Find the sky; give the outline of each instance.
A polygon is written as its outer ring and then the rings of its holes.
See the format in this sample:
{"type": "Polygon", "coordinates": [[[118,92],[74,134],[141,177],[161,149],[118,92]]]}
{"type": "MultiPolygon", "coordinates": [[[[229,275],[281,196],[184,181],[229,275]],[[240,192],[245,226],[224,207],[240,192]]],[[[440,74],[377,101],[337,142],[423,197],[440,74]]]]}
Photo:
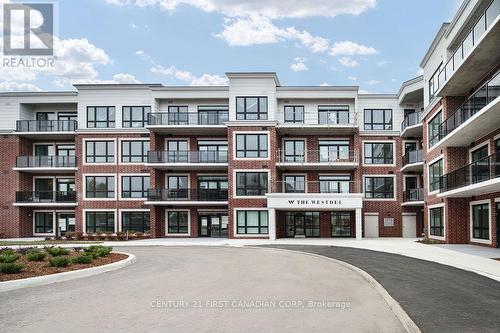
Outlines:
{"type": "MultiPolygon", "coordinates": [[[[401,83],[420,74],[419,64],[442,23],[451,20],[462,0],[188,0],[61,0],[56,2],[55,64],[52,68],[0,68],[0,91],[33,90],[73,90],[73,83],[160,83],[166,85],[227,85],[225,73],[233,71],[269,71],[277,73],[282,85],[358,85],[362,92],[397,93],[401,83]]],[[[0,13],[0,26],[4,16],[0,13]]],[[[2,4],[11,1],[0,0],[2,4]]]]}

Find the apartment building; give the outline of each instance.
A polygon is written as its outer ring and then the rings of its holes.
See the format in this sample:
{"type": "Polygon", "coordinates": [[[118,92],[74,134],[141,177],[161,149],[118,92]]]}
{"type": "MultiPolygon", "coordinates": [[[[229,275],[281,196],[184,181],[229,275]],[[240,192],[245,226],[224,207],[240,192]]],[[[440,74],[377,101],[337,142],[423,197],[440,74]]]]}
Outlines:
{"type": "Polygon", "coordinates": [[[500,147],[499,80],[500,0],[490,1],[465,1],[452,22],[443,25],[422,61],[423,75],[403,83],[397,94],[364,94],[356,86],[298,87],[282,85],[274,72],[227,72],[228,86],[175,87],[158,84],[94,85],[76,85],[73,92],[0,93],[1,158],[0,232],[4,237],[63,236],[68,230],[89,233],[146,232],[153,237],[281,238],[292,237],[412,237],[424,235],[447,243],[472,243],[497,247],[498,174],[496,151],[500,147]]]}

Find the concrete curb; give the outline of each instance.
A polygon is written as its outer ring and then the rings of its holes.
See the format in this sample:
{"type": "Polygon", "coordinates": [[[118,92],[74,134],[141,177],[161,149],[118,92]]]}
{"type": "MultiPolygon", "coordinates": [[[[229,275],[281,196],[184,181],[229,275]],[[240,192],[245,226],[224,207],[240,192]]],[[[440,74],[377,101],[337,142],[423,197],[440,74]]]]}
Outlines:
{"type": "Polygon", "coordinates": [[[299,253],[303,255],[324,259],[337,263],[361,275],[382,297],[396,317],[400,322],[407,333],[420,333],[421,331],[396,300],[387,292],[383,286],[379,283],[369,274],[363,270],[357,267],[345,262],[332,258],[317,254],[293,250],[284,249],[247,246],[247,248],[251,248],[268,250],[299,253]]]}
{"type": "Polygon", "coordinates": [[[45,285],[58,282],[67,281],[95,275],[119,269],[131,265],[137,261],[136,257],[132,254],[114,251],[113,253],[116,253],[128,255],[127,258],[120,261],[105,265],[83,269],[79,270],[34,277],[24,279],[0,282],[0,293],[25,288],[45,285]]]}

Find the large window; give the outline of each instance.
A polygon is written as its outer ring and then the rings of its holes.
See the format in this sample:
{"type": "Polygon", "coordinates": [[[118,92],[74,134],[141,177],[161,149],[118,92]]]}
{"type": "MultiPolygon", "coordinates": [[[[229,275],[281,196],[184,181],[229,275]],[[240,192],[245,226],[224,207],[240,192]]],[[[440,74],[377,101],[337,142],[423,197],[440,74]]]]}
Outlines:
{"type": "Polygon", "coordinates": [[[429,165],[429,191],[431,192],[436,191],[440,189],[440,179],[443,174],[443,159],[440,159],[440,160],[433,163],[433,164],[429,165]]]}
{"type": "Polygon", "coordinates": [[[167,176],[167,180],[168,198],[172,199],[187,198],[188,198],[188,177],[186,176],[167,176]]]}
{"type": "Polygon", "coordinates": [[[442,122],[442,113],[440,110],[428,123],[428,145],[430,149],[433,146],[440,140],[439,127],[442,122]]]}
{"type": "Polygon", "coordinates": [[[36,212],[34,213],[35,223],[35,233],[40,234],[50,234],[54,232],[53,225],[54,220],[53,219],[53,212],[36,212]]]}
{"type": "Polygon", "coordinates": [[[333,237],[351,237],[351,220],[352,222],[351,216],[352,216],[351,212],[345,211],[337,211],[331,213],[331,226],[332,224],[331,235],[333,237]]]}
{"type": "Polygon", "coordinates": [[[318,106],[318,122],[320,125],[331,124],[340,124],[345,125],[349,123],[349,105],[334,105],[332,106],[318,106]]]}
{"type": "Polygon", "coordinates": [[[221,125],[228,121],[228,106],[198,106],[198,125],[221,125]]]}
{"type": "Polygon", "coordinates": [[[87,109],[87,128],[111,128],[115,127],[115,106],[88,106],[87,109]]]}
{"type": "Polygon", "coordinates": [[[319,140],[319,162],[332,162],[345,161],[349,159],[349,141],[339,140],[329,141],[331,140],[319,140]]]}
{"type": "Polygon", "coordinates": [[[167,214],[167,232],[170,234],[188,234],[189,215],[187,211],[168,211],[167,214]]]}
{"type": "Polygon", "coordinates": [[[168,125],[185,125],[189,124],[188,113],[188,107],[186,106],[177,106],[169,105],[168,108],[168,125]]]}
{"type": "Polygon", "coordinates": [[[319,177],[320,193],[350,193],[350,184],[351,184],[349,175],[323,175],[319,177]]]}
{"type": "Polygon", "coordinates": [[[144,211],[129,211],[125,212],[122,212],[122,232],[137,232],[148,233],[150,230],[150,212],[144,211]]]}
{"type": "Polygon", "coordinates": [[[287,123],[303,123],[304,121],[304,106],[295,106],[288,105],[284,106],[284,122],[287,123]]]}
{"type": "Polygon", "coordinates": [[[268,106],[267,97],[236,97],[236,120],[268,120],[267,110],[268,106]]]}
{"type": "Polygon", "coordinates": [[[121,176],[121,198],[147,198],[149,188],[150,184],[150,176],[121,176]]]}
{"type": "Polygon", "coordinates": [[[121,163],[138,163],[147,162],[149,147],[149,141],[147,140],[142,141],[137,141],[133,140],[127,141],[123,140],[125,141],[121,141],[121,163]]]}
{"type": "Polygon", "coordinates": [[[429,209],[429,234],[435,236],[443,237],[444,235],[444,208],[442,207],[436,207],[438,208],[433,208],[429,209]]]}
{"type": "Polygon", "coordinates": [[[305,141],[303,140],[285,140],[284,143],[284,162],[304,162],[305,160],[305,141]]]}
{"type": "Polygon", "coordinates": [[[287,193],[304,193],[305,191],[305,176],[299,175],[285,175],[284,178],[284,191],[287,193]]]}
{"type": "Polygon", "coordinates": [[[489,203],[483,203],[485,204],[472,205],[472,237],[478,239],[489,240],[489,223],[490,225],[489,218],[490,215],[489,210],[489,203]]]}
{"type": "Polygon", "coordinates": [[[85,158],[87,163],[113,163],[114,161],[115,145],[114,141],[86,141],[85,151],[86,155],[85,158]]]}
{"type": "Polygon", "coordinates": [[[392,117],[392,109],[364,109],[364,130],[393,130],[392,117]]]}
{"type": "Polygon", "coordinates": [[[236,196],[261,196],[265,195],[268,191],[268,172],[236,172],[236,196]]]}
{"type": "Polygon", "coordinates": [[[114,193],[115,187],[114,180],[114,176],[86,176],[86,198],[114,198],[114,193]]]}
{"type": "Polygon", "coordinates": [[[365,198],[384,199],[390,199],[394,198],[394,177],[365,177],[365,198]]]}
{"type": "Polygon", "coordinates": [[[115,232],[114,224],[115,216],[113,211],[99,211],[97,212],[86,212],[86,233],[94,233],[111,232],[115,232]]]}
{"type": "Polygon", "coordinates": [[[429,94],[429,103],[435,96],[435,94],[439,88],[439,83],[438,79],[439,73],[441,69],[442,64],[440,64],[434,73],[429,80],[428,84],[429,84],[428,90],[429,94]]]}
{"type": "Polygon", "coordinates": [[[364,143],[364,164],[394,164],[394,155],[393,157],[394,149],[394,143],[379,143],[374,142],[370,143],[364,143]]]}
{"type": "Polygon", "coordinates": [[[236,134],[236,158],[268,158],[268,138],[267,134],[236,134]]]}
{"type": "Polygon", "coordinates": [[[268,234],[268,211],[263,211],[254,210],[250,211],[237,211],[237,234],[268,234]]]}
{"type": "Polygon", "coordinates": [[[151,106],[124,106],[122,109],[122,127],[127,128],[145,127],[147,124],[147,114],[151,112],[151,106]]]}

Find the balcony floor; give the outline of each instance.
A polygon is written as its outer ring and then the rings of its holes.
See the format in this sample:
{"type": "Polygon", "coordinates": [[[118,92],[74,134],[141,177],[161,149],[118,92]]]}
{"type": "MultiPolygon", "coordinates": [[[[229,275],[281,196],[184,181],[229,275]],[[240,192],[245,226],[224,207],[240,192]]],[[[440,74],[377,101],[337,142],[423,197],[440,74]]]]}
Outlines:
{"type": "Polygon", "coordinates": [[[173,206],[226,206],[228,205],[228,201],[188,201],[190,200],[183,201],[177,200],[173,200],[171,201],[146,201],[145,200],[144,205],[173,206]]]}
{"type": "Polygon", "coordinates": [[[227,134],[227,126],[223,125],[147,125],[145,129],[149,129],[152,132],[165,135],[167,134],[184,135],[193,135],[197,134],[208,135],[219,135],[223,136],[227,134]]]}
{"type": "Polygon", "coordinates": [[[49,168],[27,167],[15,167],[14,166],[13,171],[26,172],[26,173],[47,174],[70,174],[75,173],[78,169],[77,167],[69,168],[55,167],[49,168]]]}
{"type": "Polygon", "coordinates": [[[300,135],[332,135],[333,132],[336,135],[352,135],[358,131],[358,126],[354,124],[344,125],[329,125],[307,124],[282,123],[277,126],[277,130],[280,135],[284,134],[297,136],[300,135]]]}
{"type": "Polygon", "coordinates": [[[356,162],[342,162],[320,163],[301,163],[285,162],[281,162],[276,164],[277,167],[281,169],[294,170],[351,170],[356,168],[360,165],[356,162]]]}
{"type": "Polygon", "coordinates": [[[228,163],[145,163],[144,166],[147,167],[162,170],[227,170],[228,166],[228,163]]]}
{"type": "Polygon", "coordinates": [[[407,138],[411,137],[418,138],[422,138],[423,136],[423,124],[421,123],[406,127],[401,133],[400,136],[403,138],[407,138]]]}
{"type": "Polygon", "coordinates": [[[416,163],[411,163],[406,165],[401,168],[401,172],[405,172],[403,173],[410,172],[423,172],[423,162],[420,162],[416,163]]]}
{"type": "Polygon", "coordinates": [[[437,197],[444,198],[461,198],[474,196],[491,193],[500,192],[500,178],[496,178],[485,181],[455,189],[444,192],[438,194],[437,197]]]}
{"type": "Polygon", "coordinates": [[[75,140],[76,132],[66,131],[64,132],[15,132],[14,131],[15,135],[33,140],[75,140]]]}

